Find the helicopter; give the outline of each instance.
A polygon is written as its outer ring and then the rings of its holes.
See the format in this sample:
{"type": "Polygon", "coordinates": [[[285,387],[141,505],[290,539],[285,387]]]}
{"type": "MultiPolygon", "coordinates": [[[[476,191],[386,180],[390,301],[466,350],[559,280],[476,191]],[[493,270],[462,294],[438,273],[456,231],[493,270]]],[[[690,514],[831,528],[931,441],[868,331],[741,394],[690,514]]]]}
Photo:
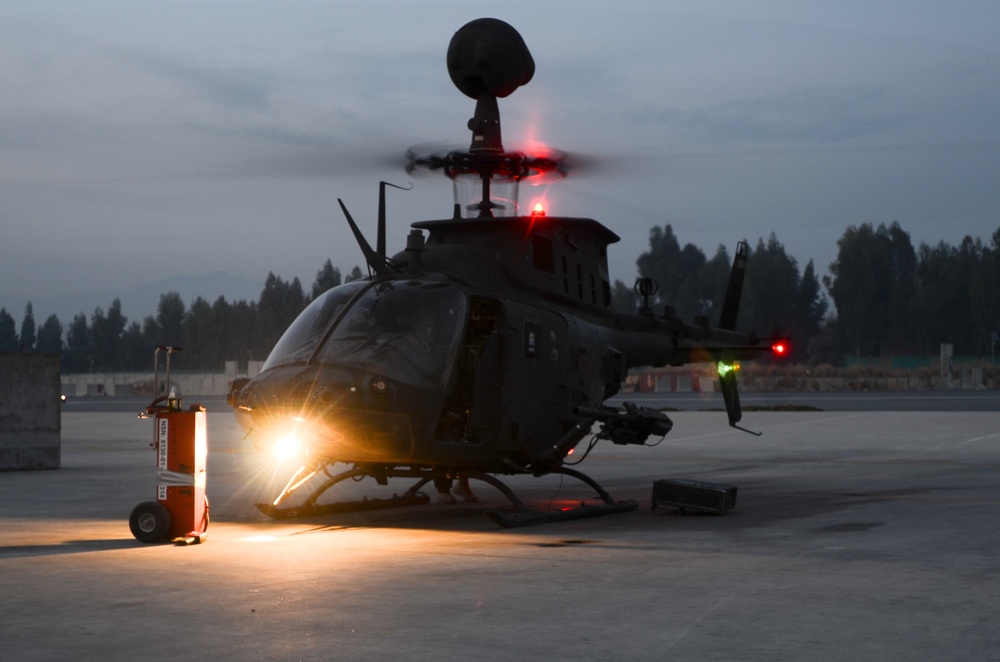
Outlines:
{"type": "Polygon", "coordinates": [[[623,313],[612,307],[607,251],[620,237],[594,219],[551,216],[538,207],[521,214],[517,200],[518,184],[532,177],[563,177],[573,168],[565,153],[550,151],[538,155],[504,150],[498,102],[532,79],[535,64],[519,32],[501,20],[482,17],[456,31],[447,50],[448,73],[458,90],[476,101],[469,148],[432,153],[409,149],[407,170],[441,173],[453,182],[455,197],[451,218],[413,222],[403,250],[389,257],[386,247],[386,181],[380,184],[376,244],[373,249],[342,200],[337,200],[367,264],[370,276],[332,288],[312,301],[282,335],[255,378],[234,383],[228,402],[257,449],[305,458],[275,499],[256,506],[274,519],[427,503],[422,487],[430,482],[473,479],[493,486],[509,500],[515,512],[489,511],[495,523],[508,527],[636,510],[635,501],[617,501],[591,477],[568,465],[567,459],[587,437],[623,445],[642,445],[669,432],[674,424],[665,413],[625,401],[623,411],[603,403],[619,392],[630,368],[715,361],[730,425],[744,431],[734,365],[739,360],[788,351],[786,340],[762,339],[735,329],[749,250],[745,241],[738,244],[718,325],[711,327],[706,316],[683,322],[669,306],[656,313],[649,304],[657,285],[649,279],[638,279],[635,288],[643,303],[636,313],[623,313]],[[498,476],[559,474],[582,481],[595,490],[598,503],[555,512],[532,511],[498,476]],[[320,496],[342,481],[368,478],[383,486],[392,478],[417,479],[404,494],[392,498],[320,503],[320,496]]]}

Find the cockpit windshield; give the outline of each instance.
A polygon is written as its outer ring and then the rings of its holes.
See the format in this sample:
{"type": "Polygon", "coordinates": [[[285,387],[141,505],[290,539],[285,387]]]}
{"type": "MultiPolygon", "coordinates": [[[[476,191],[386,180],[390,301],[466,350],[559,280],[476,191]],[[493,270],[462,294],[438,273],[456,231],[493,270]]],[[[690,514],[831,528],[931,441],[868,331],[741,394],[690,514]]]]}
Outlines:
{"type": "Polygon", "coordinates": [[[466,315],[466,299],[462,292],[448,284],[437,282],[410,281],[392,283],[369,289],[354,303],[338,323],[321,349],[318,358],[319,362],[354,367],[381,374],[408,384],[426,386],[441,386],[448,377],[447,367],[458,347],[466,315]]]}
{"type": "Polygon", "coordinates": [[[262,372],[282,364],[305,363],[314,352],[330,325],[339,315],[347,304],[362,290],[370,284],[366,281],[359,280],[327,290],[306,307],[283,334],[263,365],[262,372]]]}
{"type": "Polygon", "coordinates": [[[442,386],[451,372],[447,370],[457,351],[466,316],[466,296],[448,283],[411,280],[355,288],[342,293],[337,291],[351,287],[354,283],[331,290],[307,308],[286,332],[265,364],[264,369],[282,364],[307,361],[314,354],[317,362],[360,369],[416,386],[442,386]]]}

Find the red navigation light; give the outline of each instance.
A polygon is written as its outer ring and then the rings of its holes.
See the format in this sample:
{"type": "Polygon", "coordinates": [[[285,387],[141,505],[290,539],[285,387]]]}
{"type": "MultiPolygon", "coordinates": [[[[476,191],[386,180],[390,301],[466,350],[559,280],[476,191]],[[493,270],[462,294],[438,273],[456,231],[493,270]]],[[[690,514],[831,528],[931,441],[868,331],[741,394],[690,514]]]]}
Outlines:
{"type": "Polygon", "coordinates": [[[545,216],[545,210],[544,206],[542,202],[536,202],[532,208],[531,216],[536,218],[545,216]]]}
{"type": "Polygon", "coordinates": [[[789,350],[789,346],[787,342],[788,341],[780,340],[774,342],[771,348],[774,355],[782,357],[787,355],[789,350]]]}

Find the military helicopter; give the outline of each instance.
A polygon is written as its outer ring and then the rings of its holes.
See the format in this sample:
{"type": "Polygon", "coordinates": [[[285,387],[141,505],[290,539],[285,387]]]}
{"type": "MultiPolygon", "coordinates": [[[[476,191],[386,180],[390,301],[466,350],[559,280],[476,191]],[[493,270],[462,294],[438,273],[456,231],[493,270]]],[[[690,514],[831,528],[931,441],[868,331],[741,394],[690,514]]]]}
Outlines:
{"type": "Polygon", "coordinates": [[[257,448],[285,454],[294,449],[306,459],[273,501],[257,505],[266,515],[281,518],[428,502],[421,488],[432,480],[475,479],[495,487],[513,504],[514,512],[490,512],[493,520],[505,527],[636,510],[635,501],[617,501],[592,478],[566,464],[567,457],[586,437],[639,446],[672,430],[672,421],[665,413],[626,402],[624,412],[603,403],[618,392],[629,368],[716,361],[730,425],[737,427],[742,415],[732,362],[782,350],[787,344],[736,331],[737,312],[749,251],[745,242],[738,245],[718,327],[703,317],[684,323],[669,307],[657,313],[649,305],[657,285],[646,278],[636,282],[642,305],[637,314],[619,313],[612,306],[606,250],[620,237],[594,219],[549,216],[541,209],[519,214],[516,187],[527,178],[564,175],[571,167],[564,154],[553,152],[538,156],[503,149],[498,101],[532,79],[535,63],[518,31],[498,19],[486,18],[470,22],[456,32],[447,51],[448,70],[456,88],[476,101],[469,149],[426,154],[410,149],[408,169],[442,173],[454,182],[456,199],[451,218],[413,222],[403,252],[386,255],[385,182],[380,187],[376,245],[373,249],[342,201],[338,201],[369,267],[370,277],[333,288],[314,300],[286,330],[254,379],[234,386],[229,402],[257,448]],[[497,475],[561,474],[582,481],[595,490],[599,503],[556,512],[531,511],[497,475]],[[319,504],[319,496],[342,481],[369,477],[384,486],[390,478],[417,479],[403,496],[319,504]]]}

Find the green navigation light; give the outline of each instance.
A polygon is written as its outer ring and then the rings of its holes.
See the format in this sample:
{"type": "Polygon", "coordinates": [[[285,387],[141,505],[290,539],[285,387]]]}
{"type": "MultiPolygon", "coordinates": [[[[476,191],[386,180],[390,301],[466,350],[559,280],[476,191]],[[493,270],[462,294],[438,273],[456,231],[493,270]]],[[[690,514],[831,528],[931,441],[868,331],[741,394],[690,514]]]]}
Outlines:
{"type": "Polygon", "coordinates": [[[739,369],[739,365],[734,363],[727,363],[721,361],[717,363],[717,369],[719,377],[724,377],[730,373],[735,371],[739,369]]]}

